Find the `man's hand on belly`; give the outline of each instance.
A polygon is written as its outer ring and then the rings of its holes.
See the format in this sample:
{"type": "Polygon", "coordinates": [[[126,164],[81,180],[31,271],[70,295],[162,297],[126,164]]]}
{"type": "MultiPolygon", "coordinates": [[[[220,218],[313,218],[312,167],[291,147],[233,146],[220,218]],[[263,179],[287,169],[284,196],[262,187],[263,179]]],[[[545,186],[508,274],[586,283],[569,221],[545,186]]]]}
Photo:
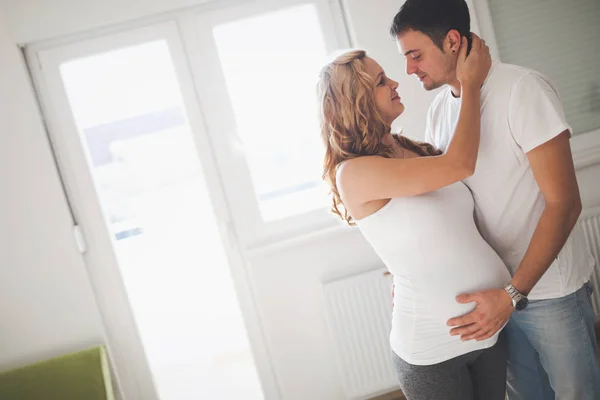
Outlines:
{"type": "Polygon", "coordinates": [[[448,326],[455,327],[449,332],[453,336],[460,335],[462,341],[474,339],[478,341],[484,340],[491,337],[506,324],[514,310],[511,299],[507,292],[503,289],[492,289],[483,291],[460,295],[456,297],[457,302],[463,304],[475,302],[477,307],[471,312],[461,317],[453,318],[448,321],[448,326]]]}

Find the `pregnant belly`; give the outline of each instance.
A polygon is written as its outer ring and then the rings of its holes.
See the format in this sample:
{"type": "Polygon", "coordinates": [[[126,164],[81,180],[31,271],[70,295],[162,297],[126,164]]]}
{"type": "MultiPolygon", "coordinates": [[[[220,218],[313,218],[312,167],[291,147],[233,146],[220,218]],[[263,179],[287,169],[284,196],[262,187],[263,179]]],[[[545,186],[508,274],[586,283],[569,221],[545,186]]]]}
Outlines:
{"type": "Polygon", "coordinates": [[[498,257],[494,254],[493,263],[489,262],[485,264],[449,264],[429,266],[422,266],[411,274],[395,277],[395,311],[415,318],[418,322],[423,321],[429,324],[436,324],[440,327],[444,328],[448,319],[467,314],[475,308],[475,303],[460,304],[455,300],[458,295],[490,289],[501,289],[510,281],[510,275],[507,269],[498,257]]]}

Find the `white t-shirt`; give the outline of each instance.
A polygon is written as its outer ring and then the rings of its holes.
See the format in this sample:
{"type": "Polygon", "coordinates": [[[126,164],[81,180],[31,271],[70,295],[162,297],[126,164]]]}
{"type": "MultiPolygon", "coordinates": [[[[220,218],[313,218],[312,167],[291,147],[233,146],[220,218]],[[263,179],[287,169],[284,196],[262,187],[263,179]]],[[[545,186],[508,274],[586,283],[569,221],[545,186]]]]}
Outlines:
{"type": "MultiPolygon", "coordinates": [[[[537,72],[523,67],[494,62],[481,91],[481,134],[479,154],[475,174],[463,181],[471,191],[475,200],[476,221],[481,234],[502,259],[513,275],[525,254],[545,205],[543,197],[532,171],[526,153],[557,136],[565,130],[572,130],[566,121],[558,95],[548,78],[537,72]]],[[[563,297],[579,289],[591,276],[594,260],[582,234],[580,226],[576,226],[557,258],[535,286],[529,296],[531,300],[563,297]]],[[[436,96],[428,111],[425,140],[446,152],[458,120],[461,99],[454,98],[448,86],[436,96]]]]}

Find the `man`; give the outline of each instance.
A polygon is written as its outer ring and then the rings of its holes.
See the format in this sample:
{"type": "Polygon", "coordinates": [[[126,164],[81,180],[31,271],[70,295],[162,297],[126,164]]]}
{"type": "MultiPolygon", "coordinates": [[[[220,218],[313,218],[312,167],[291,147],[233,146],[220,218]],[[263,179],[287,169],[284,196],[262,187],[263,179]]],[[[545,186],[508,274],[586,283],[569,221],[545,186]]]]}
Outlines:
{"type": "MultiPolygon", "coordinates": [[[[512,280],[503,288],[458,296],[459,303],[477,303],[474,312],[449,320],[452,335],[461,335],[463,340],[482,340],[491,336],[509,322],[505,329],[509,345],[508,364],[508,394],[510,400],[565,399],[600,399],[600,369],[595,358],[594,314],[590,302],[591,289],[589,279],[595,262],[576,223],[582,209],[569,142],[571,134],[555,89],[545,76],[525,68],[494,62],[481,91],[481,139],[477,169],[474,175],[464,181],[474,195],[476,220],[482,235],[501,257],[511,272],[512,280]]],[[[406,60],[406,72],[416,76],[427,91],[444,86],[429,107],[425,140],[445,151],[451,139],[460,109],[460,84],[456,78],[456,62],[461,36],[470,37],[470,20],[468,8],[464,0],[407,0],[393,20],[391,32],[406,60]]]]}

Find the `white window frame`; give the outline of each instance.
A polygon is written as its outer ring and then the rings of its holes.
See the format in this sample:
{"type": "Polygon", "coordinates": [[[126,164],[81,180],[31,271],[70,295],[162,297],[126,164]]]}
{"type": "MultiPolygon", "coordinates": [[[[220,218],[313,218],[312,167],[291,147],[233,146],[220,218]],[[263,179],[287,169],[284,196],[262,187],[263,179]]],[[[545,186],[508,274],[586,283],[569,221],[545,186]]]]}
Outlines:
{"type": "Polygon", "coordinates": [[[184,37],[195,37],[188,50],[192,69],[200,72],[195,75],[197,88],[208,127],[211,142],[214,147],[237,234],[245,250],[250,253],[259,252],[284,242],[303,240],[325,229],[339,227],[339,222],[333,218],[326,207],[272,221],[263,221],[245,156],[235,149],[241,144],[235,132],[234,114],[226,90],[225,79],[219,67],[220,63],[212,32],[214,27],[229,22],[303,4],[315,4],[319,15],[328,53],[340,48],[349,47],[350,41],[345,27],[339,2],[330,0],[264,0],[245,4],[238,4],[188,16],[182,26],[184,37]]]}
{"type": "MultiPolygon", "coordinates": [[[[575,168],[580,169],[596,164],[600,164],[600,128],[585,132],[579,133],[573,136],[570,142],[572,151],[575,168]]],[[[473,10],[479,26],[478,27],[482,37],[486,40],[493,58],[501,61],[494,29],[490,10],[488,0],[466,0],[472,4],[471,10],[473,10]]]]}

